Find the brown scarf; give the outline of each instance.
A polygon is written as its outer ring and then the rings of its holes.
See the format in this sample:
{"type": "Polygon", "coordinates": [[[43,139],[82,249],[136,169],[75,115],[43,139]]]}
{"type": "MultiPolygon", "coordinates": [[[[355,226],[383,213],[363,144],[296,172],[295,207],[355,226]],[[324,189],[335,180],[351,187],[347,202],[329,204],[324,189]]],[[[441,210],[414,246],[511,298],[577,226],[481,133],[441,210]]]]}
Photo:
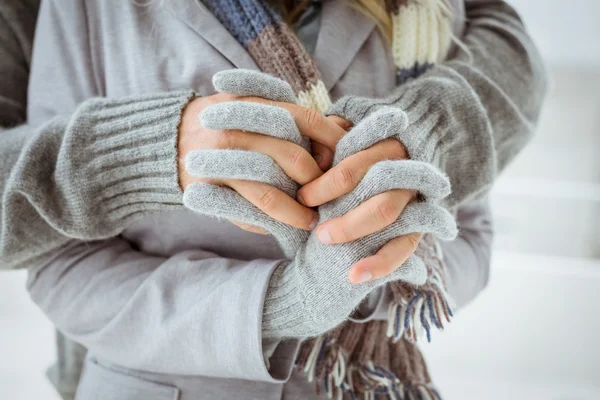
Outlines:
{"type": "MultiPolygon", "coordinates": [[[[452,316],[452,308],[445,286],[445,270],[439,247],[431,236],[427,235],[421,241],[417,253],[428,267],[428,280],[425,285],[417,287],[401,282],[395,282],[388,285],[392,298],[387,321],[372,321],[365,323],[346,322],[333,331],[305,342],[296,361],[297,368],[306,373],[308,380],[316,382],[317,393],[323,390],[331,397],[342,398],[434,400],[442,398],[433,387],[423,358],[415,343],[423,335],[429,340],[432,328],[442,329],[452,316]]],[[[314,61],[291,30],[265,0],[204,0],[202,1],[248,52],[262,71],[287,81],[297,94],[300,105],[325,112],[332,104],[314,61]]],[[[397,69],[398,85],[425,72],[429,67],[445,58],[451,43],[451,26],[449,9],[445,0],[385,0],[385,6],[391,17],[393,28],[391,50],[397,69]]]]}

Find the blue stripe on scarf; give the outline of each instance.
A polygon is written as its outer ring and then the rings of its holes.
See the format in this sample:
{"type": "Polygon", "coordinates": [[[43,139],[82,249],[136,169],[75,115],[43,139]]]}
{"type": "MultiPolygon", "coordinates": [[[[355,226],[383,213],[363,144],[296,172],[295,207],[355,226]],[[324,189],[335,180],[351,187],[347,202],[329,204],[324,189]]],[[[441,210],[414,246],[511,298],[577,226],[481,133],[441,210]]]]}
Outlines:
{"type": "Polygon", "coordinates": [[[275,27],[280,21],[279,17],[264,0],[202,0],[202,2],[209,10],[246,50],[250,42],[255,40],[266,27],[271,26],[275,27]]]}

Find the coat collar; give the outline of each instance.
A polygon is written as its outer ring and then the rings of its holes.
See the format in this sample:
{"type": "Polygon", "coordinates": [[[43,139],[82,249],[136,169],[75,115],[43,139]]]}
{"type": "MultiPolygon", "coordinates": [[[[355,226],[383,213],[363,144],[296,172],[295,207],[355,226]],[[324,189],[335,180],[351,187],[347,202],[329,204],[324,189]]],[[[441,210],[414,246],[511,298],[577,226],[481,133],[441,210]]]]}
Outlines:
{"type": "MultiPolygon", "coordinates": [[[[321,73],[323,81],[327,89],[331,89],[340,78],[349,66],[375,26],[372,21],[347,5],[342,0],[326,0],[322,6],[320,28],[313,57],[321,73]]],[[[258,69],[256,64],[247,52],[217,19],[208,10],[199,0],[172,0],[163,3],[171,12],[199,34],[237,68],[258,69]]]]}
{"type": "Polygon", "coordinates": [[[257,70],[258,68],[256,64],[244,48],[228,31],[212,13],[198,0],[170,0],[163,3],[172,13],[200,35],[211,45],[233,64],[236,68],[252,69],[257,70]]]}
{"type": "Polygon", "coordinates": [[[315,50],[313,55],[325,86],[329,91],[334,86],[348,68],[375,27],[375,23],[368,18],[349,6],[343,0],[330,0],[324,2],[321,17],[321,24],[315,50]]]}

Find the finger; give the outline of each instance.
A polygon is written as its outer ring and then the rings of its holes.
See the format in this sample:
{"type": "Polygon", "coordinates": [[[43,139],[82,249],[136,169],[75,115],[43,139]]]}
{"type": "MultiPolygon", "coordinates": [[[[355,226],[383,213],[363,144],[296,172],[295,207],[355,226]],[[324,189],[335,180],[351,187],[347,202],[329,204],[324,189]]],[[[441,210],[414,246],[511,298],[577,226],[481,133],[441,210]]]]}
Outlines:
{"type": "Polygon", "coordinates": [[[371,114],[355,126],[339,143],[335,150],[334,166],[351,155],[366,149],[383,140],[394,136],[405,130],[408,124],[408,118],[404,112],[398,108],[386,107],[371,114]]]}
{"type": "Polygon", "coordinates": [[[319,112],[315,110],[297,105],[286,103],[278,103],[278,105],[287,109],[293,117],[302,135],[308,137],[312,140],[322,144],[331,150],[334,151],[337,144],[342,137],[346,134],[346,130],[319,112]]]}
{"type": "Polygon", "coordinates": [[[207,138],[207,147],[218,149],[236,149],[259,152],[272,158],[290,178],[301,185],[305,184],[312,181],[323,174],[317,163],[307,150],[296,144],[283,140],[252,132],[247,132],[236,130],[226,130],[224,131],[215,131],[211,138],[207,138]]]}
{"type": "Polygon", "coordinates": [[[353,123],[339,116],[335,115],[330,115],[326,117],[326,118],[332,121],[342,128],[346,131],[348,131],[353,127],[353,123]]]}
{"type": "Polygon", "coordinates": [[[291,86],[286,82],[273,76],[258,71],[243,69],[231,69],[233,70],[220,71],[213,76],[213,86],[218,92],[234,94],[240,96],[256,96],[275,101],[294,103],[298,101],[291,86]]]}
{"type": "Polygon", "coordinates": [[[310,208],[303,206],[280,190],[272,186],[263,183],[237,180],[225,180],[224,183],[233,189],[255,206],[274,219],[297,228],[307,230],[312,230],[316,225],[318,221],[318,214],[310,208]]]}
{"type": "Polygon", "coordinates": [[[329,170],[319,178],[312,181],[301,188],[298,192],[299,199],[302,199],[301,203],[311,207],[318,206],[337,198],[352,191],[359,183],[367,173],[371,166],[382,160],[396,159],[402,155],[401,151],[402,145],[394,139],[390,139],[376,144],[370,148],[350,156],[329,170]]]}
{"type": "Polygon", "coordinates": [[[271,157],[256,151],[234,150],[229,149],[225,150],[206,150],[194,151],[188,154],[186,158],[186,170],[195,177],[210,179],[230,179],[252,181],[264,183],[275,187],[292,197],[296,196],[297,188],[297,184],[290,178],[285,173],[275,162],[271,157]]]}
{"type": "Polygon", "coordinates": [[[256,226],[233,220],[232,223],[237,226],[246,231],[259,234],[266,235],[268,234],[268,231],[262,228],[256,226]]]}
{"type": "Polygon", "coordinates": [[[292,116],[296,124],[302,135],[324,145],[331,150],[334,151],[339,140],[346,134],[346,130],[339,125],[334,120],[327,117],[315,110],[290,103],[282,102],[275,102],[257,97],[248,97],[242,99],[246,101],[252,101],[280,107],[286,109],[292,116]]]}
{"type": "Polygon", "coordinates": [[[416,191],[410,190],[392,190],[376,196],[366,201],[343,216],[332,219],[320,225],[317,229],[317,236],[322,243],[329,244],[345,243],[368,235],[379,231],[396,221],[408,203],[416,197],[416,191]]]}
{"type": "MultiPolygon", "coordinates": [[[[331,166],[333,160],[334,152],[328,148],[324,145],[315,141],[311,141],[312,147],[312,154],[322,171],[328,170],[331,166]]],[[[333,115],[331,116],[327,116],[327,118],[335,123],[346,131],[350,130],[352,126],[352,123],[338,116],[333,115]]]]}
{"type": "Polygon", "coordinates": [[[415,252],[422,236],[421,232],[412,234],[401,236],[390,241],[385,245],[374,255],[361,260],[352,266],[349,272],[349,280],[354,284],[363,283],[372,280],[382,278],[392,273],[403,264],[407,261],[410,256],[415,252]]]}
{"type": "Polygon", "coordinates": [[[213,217],[223,218],[230,221],[235,220],[252,225],[261,227],[271,233],[278,243],[287,258],[293,258],[301,244],[307,240],[309,233],[305,230],[295,228],[269,217],[234,190],[229,187],[206,183],[192,183],[185,191],[183,197],[183,203],[189,209],[197,213],[213,217]]]}
{"type": "Polygon", "coordinates": [[[302,137],[300,132],[290,112],[283,108],[269,104],[265,104],[261,102],[236,100],[214,104],[204,109],[199,117],[203,126],[209,129],[216,130],[241,130],[247,132],[254,132],[285,140],[299,145],[308,144],[307,139],[302,137]]]}
{"type": "Polygon", "coordinates": [[[324,145],[315,141],[311,141],[312,153],[313,157],[322,171],[325,171],[329,169],[333,160],[334,153],[324,145]]]}

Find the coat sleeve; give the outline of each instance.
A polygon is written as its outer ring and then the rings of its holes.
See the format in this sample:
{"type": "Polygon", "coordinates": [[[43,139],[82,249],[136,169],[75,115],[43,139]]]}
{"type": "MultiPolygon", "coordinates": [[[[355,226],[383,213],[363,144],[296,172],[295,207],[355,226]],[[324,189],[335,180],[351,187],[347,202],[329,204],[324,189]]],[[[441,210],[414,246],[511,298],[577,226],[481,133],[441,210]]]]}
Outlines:
{"type": "Polygon", "coordinates": [[[73,2],[73,7],[61,7],[51,0],[43,3],[39,16],[28,96],[27,91],[31,38],[36,12],[26,13],[25,2],[19,5],[12,0],[0,7],[0,19],[7,19],[0,26],[0,73],[10,79],[0,79],[0,121],[8,127],[25,122],[26,103],[28,98],[28,123],[0,131],[0,270],[28,266],[51,255],[52,251],[72,240],[93,240],[104,239],[117,235],[133,221],[150,213],[182,207],[182,195],[178,182],[176,138],[182,111],[195,94],[190,90],[141,95],[115,99],[99,98],[88,53],[83,2],[73,2]],[[31,22],[31,29],[26,29],[27,21],[31,22]]]}
{"type": "Polygon", "coordinates": [[[44,262],[30,268],[27,286],[33,300],[67,337],[87,347],[92,354],[115,364],[137,370],[168,374],[195,375],[277,382],[287,379],[293,365],[295,353],[293,349],[285,354],[279,354],[273,368],[267,369],[263,353],[261,329],[264,297],[271,274],[281,261],[265,260],[240,261],[197,250],[183,252],[168,258],[148,255],[135,250],[124,240],[115,238],[99,242],[69,243],[44,262]]]}
{"type": "Polygon", "coordinates": [[[280,262],[275,260],[238,261],[199,250],[183,252],[170,257],[160,257],[140,252],[117,235],[145,212],[156,212],[183,207],[177,177],[176,136],[181,110],[192,94],[188,92],[151,95],[114,100],[101,98],[90,57],[85,23],[84,2],[72,1],[69,8],[49,0],[42,4],[36,38],[29,91],[29,125],[7,135],[19,151],[3,190],[2,237],[3,257],[11,266],[28,266],[28,289],[34,301],[67,337],[85,346],[96,357],[131,369],[169,374],[197,375],[276,382],[286,379],[293,364],[295,347],[287,345],[285,355],[277,351],[268,369],[262,345],[262,315],[265,290],[272,272],[280,262]]]}

